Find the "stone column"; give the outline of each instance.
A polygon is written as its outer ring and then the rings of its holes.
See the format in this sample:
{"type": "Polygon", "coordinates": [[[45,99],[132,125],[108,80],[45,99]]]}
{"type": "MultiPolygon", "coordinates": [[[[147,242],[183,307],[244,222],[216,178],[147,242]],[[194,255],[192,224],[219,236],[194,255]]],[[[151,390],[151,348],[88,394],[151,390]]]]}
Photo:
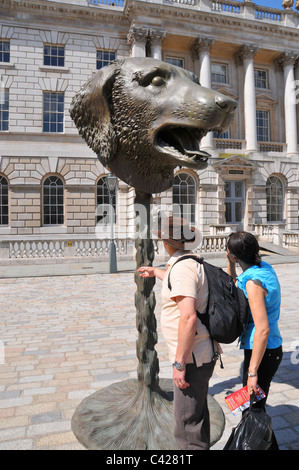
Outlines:
{"type": "Polygon", "coordinates": [[[255,93],[254,70],[253,58],[258,49],[257,46],[251,44],[249,45],[243,45],[239,53],[239,57],[243,62],[245,75],[244,82],[244,110],[245,128],[246,150],[248,152],[254,152],[258,150],[257,141],[256,116],[256,97],[255,93]]]}
{"type": "Polygon", "coordinates": [[[297,129],[296,96],[294,68],[295,63],[298,57],[298,53],[291,51],[287,51],[281,55],[278,62],[282,65],[284,73],[284,83],[285,87],[284,92],[285,121],[285,130],[287,150],[287,155],[298,155],[297,129]]]}
{"type": "Polygon", "coordinates": [[[131,46],[131,57],[146,57],[146,45],[148,38],[148,29],[146,28],[140,27],[133,25],[130,28],[127,38],[128,42],[131,46]]]}
{"type": "MultiPolygon", "coordinates": [[[[197,57],[198,55],[200,62],[200,73],[199,77],[200,83],[203,87],[211,88],[211,74],[210,51],[212,46],[214,42],[214,38],[204,37],[199,37],[193,49],[193,51],[197,57]]],[[[206,136],[202,138],[201,143],[201,149],[206,150],[213,149],[213,133],[209,132],[206,136]]]]}
{"type": "Polygon", "coordinates": [[[162,60],[162,45],[166,35],[166,31],[164,30],[152,29],[152,27],[149,31],[149,36],[151,43],[151,56],[156,59],[161,60],[162,60]]]}

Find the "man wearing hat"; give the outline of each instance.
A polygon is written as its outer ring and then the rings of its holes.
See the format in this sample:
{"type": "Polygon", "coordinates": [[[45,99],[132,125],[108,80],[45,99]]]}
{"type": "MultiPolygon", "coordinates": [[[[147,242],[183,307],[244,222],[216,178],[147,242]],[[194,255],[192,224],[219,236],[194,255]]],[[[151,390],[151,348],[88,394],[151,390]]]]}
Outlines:
{"type": "Polygon", "coordinates": [[[164,220],[162,228],[158,233],[170,258],[167,265],[168,269],[164,270],[154,267],[142,267],[138,270],[144,278],[157,276],[162,282],[162,300],[161,323],[162,332],[167,344],[170,360],[173,365],[174,397],[174,411],[175,423],[174,436],[179,447],[184,450],[208,450],[210,446],[210,423],[207,403],[208,385],[214,369],[214,352],[219,345],[213,344],[207,329],[197,317],[197,311],[204,312],[206,308],[208,299],[208,285],[204,272],[203,266],[192,259],[183,260],[173,265],[180,257],[189,253],[200,243],[200,233],[183,218],[171,216],[164,220]],[[169,275],[171,280],[171,289],[169,289],[168,280],[169,275]]]}

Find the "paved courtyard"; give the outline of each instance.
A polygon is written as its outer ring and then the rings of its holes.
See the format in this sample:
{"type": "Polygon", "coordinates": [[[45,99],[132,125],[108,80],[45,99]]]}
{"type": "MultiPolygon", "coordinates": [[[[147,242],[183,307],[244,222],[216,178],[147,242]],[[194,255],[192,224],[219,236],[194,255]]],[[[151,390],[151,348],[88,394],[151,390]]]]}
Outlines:
{"type": "MultiPolygon", "coordinates": [[[[0,450],[54,450],[58,449],[77,450],[83,449],[71,431],[71,418],[76,408],[84,397],[112,383],[136,376],[137,362],[135,348],[136,338],[134,296],[136,289],[133,272],[123,271],[116,274],[99,273],[85,274],[93,269],[81,266],[82,274],[36,276],[34,270],[25,277],[0,277],[1,318],[0,335],[0,450]]],[[[299,263],[275,265],[282,287],[282,308],[280,326],[284,342],[284,357],[270,392],[268,411],[272,417],[277,438],[281,449],[299,449],[299,333],[298,316],[299,294],[298,284],[299,274],[299,263]]],[[[241,387],[240,370],[242,354],[235,343],[223,348],[224,370],[217,364],[211,383],[210,392],[222,407],[226,417],[226,428],[221,440],[213,448],[217,450],[223,448],[233,426],[238,422],[240,417],[233,417],[224,402],[225,396],[241,387]]],[[[159,341],[157,349],[160,365],[160,377],[170,378],[172,374],[159,324],[160,297],[160,281],[157,281],[155,289],[157,302],[156,312],[157,316],[159,341]]]]}

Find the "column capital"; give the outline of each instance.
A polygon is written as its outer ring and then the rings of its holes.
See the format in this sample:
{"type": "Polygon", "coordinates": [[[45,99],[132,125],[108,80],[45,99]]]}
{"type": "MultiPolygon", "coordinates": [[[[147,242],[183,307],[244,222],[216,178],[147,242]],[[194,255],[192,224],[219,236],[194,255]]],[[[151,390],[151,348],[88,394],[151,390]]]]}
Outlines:
{"type": "Polygon", "coordinates": [[[166,36],[166,30],[151,28],[148,31],[148,36],[152,44],[157,44],[162,45],[163,42],[166,36]]]}
{"type": "Polygon", "coordinates": [[[253,59],[255,55],[258,50],[258,46],[254,44],[243,44],[240,48],[238,52],[237,51],[237,56],[240,61],[243,62],[244,59],[251,58],[253,59]]]}
{"type": "Polygon", "coordinates": [[[195,56],[197,58],[200,56],[201,52],[207,51],[205,52],[210,52],[211,49],[213,44],[214,44],[214,38],[201,36],[199,37],[198,37],[192,47],[192,52],[195,56]]]}
{"type": "Polygon", "coordinates": [[[128,43],[132,46],[135,42],[146,44],[146,43],[148,39],[149,32],[148,28],[141,27],[133,25],[131,25],[127,38],[128,43]]]}
{"type": "Polygon", "coordinates": [[[275,61],[277,63],[282,67],[283,67],[286,65],[296,65],[294,64],[298,61],[299,55],[299,53],[294,51],[286,51],[282,53],[275,61]]]}

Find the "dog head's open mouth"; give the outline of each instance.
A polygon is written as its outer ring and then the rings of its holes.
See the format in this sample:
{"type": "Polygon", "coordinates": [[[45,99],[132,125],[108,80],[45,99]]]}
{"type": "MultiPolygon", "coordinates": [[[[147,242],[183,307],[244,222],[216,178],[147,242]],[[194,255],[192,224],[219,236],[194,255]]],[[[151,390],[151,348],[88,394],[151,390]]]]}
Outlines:
{"type": "Polygon", "coordinates": [[[202,138],[207,134],[207,130],[189,127],[176,127],[169,125],[167,125],[162,127],[156,132],[154,142],[155,147],[164,155],[168,163],[171,161],[175,166],[183,166],[196,169],[202,169],[207,167],[209,155],[207,152],[200,150],[199,145],[202,138]]]}

